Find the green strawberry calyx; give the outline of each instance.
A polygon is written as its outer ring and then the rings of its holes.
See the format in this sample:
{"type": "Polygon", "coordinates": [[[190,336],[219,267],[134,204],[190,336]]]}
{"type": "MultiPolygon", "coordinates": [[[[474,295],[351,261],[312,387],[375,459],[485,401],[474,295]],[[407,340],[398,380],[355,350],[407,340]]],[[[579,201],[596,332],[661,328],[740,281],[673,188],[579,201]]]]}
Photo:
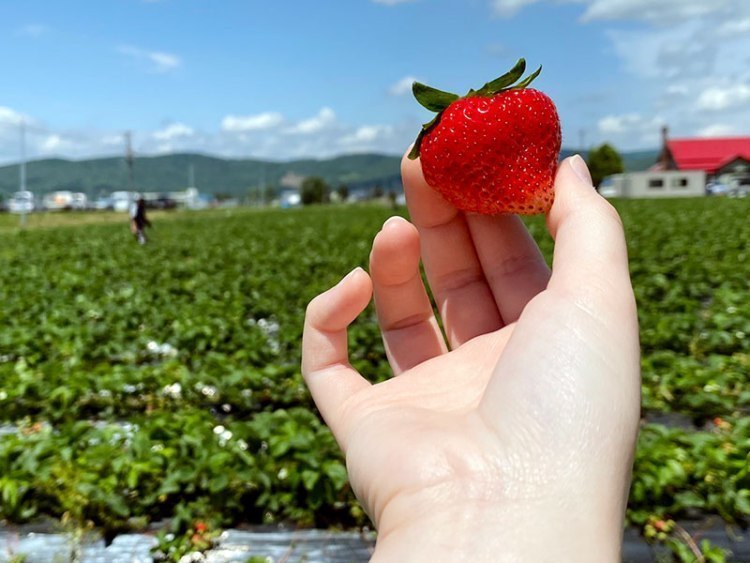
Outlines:
{"type": "Polygon", "coordinates": [[[507,90],[524,89],[541,73],[541,66],[534,72],[519,82],[526,68],[526,61],[521,57],[511,70],[499,77],[487,83],[478,90],[471,89],[465,96],[461,97],[455,94],[439,90],[415,81],[412,86],[412,92],[419,103],[426,109],[438,113],[433,119],[423,125],[407,158],[414,160],[419,157],[421,143],[426,133],[438,123],[444,110],[454,102],[463,98],[478,96],[490,97],[507,90]]]}

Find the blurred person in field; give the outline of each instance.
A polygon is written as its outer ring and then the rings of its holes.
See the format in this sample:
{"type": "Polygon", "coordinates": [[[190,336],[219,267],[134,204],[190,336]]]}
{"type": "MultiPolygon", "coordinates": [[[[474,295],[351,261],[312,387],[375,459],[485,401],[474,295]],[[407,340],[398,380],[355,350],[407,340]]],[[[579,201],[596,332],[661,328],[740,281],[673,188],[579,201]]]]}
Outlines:
{"type": "Polygon", "coordinates": [[[130,224],[131,232],[135,237],[138,243],[142,245],[146,243],[147,239],[145,235],[145,228],[153,226],[146,215],[146,207],[144,197],[139,196],[136,201],[131,204],[130,213],[130,224]]]}

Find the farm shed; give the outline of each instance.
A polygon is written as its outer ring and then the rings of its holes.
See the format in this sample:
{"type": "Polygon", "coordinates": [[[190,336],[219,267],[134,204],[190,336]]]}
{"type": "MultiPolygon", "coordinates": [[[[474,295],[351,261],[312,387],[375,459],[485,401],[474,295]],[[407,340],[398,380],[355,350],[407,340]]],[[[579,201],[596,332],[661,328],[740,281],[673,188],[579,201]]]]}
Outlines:
{"type": "Polygon", "coordinates": [[[706,179],[706,172],[693,170],[694,171],[647,171],[613,175],[606,179],[599,188],[599,192],[606,197],[643,198],[688,197],[700,197],[705,195],[706,179]]]}

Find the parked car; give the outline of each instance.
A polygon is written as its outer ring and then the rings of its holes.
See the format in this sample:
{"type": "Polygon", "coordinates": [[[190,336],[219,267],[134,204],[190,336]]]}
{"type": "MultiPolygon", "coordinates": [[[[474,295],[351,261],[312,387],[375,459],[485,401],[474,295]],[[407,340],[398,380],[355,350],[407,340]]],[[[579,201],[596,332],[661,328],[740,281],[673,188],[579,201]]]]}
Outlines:
{"type": "Polygon", "coordinates": [[[30,190],[22,190],[21,191],[15,192],[8,201],[8,209],[11,213],[24,214],[33,212],[35,208],[34,195],[30,190]]]}

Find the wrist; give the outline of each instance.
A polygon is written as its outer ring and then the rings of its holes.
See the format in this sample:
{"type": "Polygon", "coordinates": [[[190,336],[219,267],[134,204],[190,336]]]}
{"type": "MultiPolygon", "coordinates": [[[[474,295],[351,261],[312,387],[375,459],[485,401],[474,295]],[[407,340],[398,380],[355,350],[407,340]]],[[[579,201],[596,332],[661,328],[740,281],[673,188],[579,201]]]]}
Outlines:
{"type": "Polygon", "coordinates": [[[587,502],[583,498],[568,502],[561,498],[546,498],[532,501],[504,502],[493,501],[447,502],[440,500],[394,499],[383,513],[378,530],[378,537],[372,562],[401,561],[544,562],[615,562],[620,560],[623,524],[624,505],[607,507],[598,502],[587,502]]]}

